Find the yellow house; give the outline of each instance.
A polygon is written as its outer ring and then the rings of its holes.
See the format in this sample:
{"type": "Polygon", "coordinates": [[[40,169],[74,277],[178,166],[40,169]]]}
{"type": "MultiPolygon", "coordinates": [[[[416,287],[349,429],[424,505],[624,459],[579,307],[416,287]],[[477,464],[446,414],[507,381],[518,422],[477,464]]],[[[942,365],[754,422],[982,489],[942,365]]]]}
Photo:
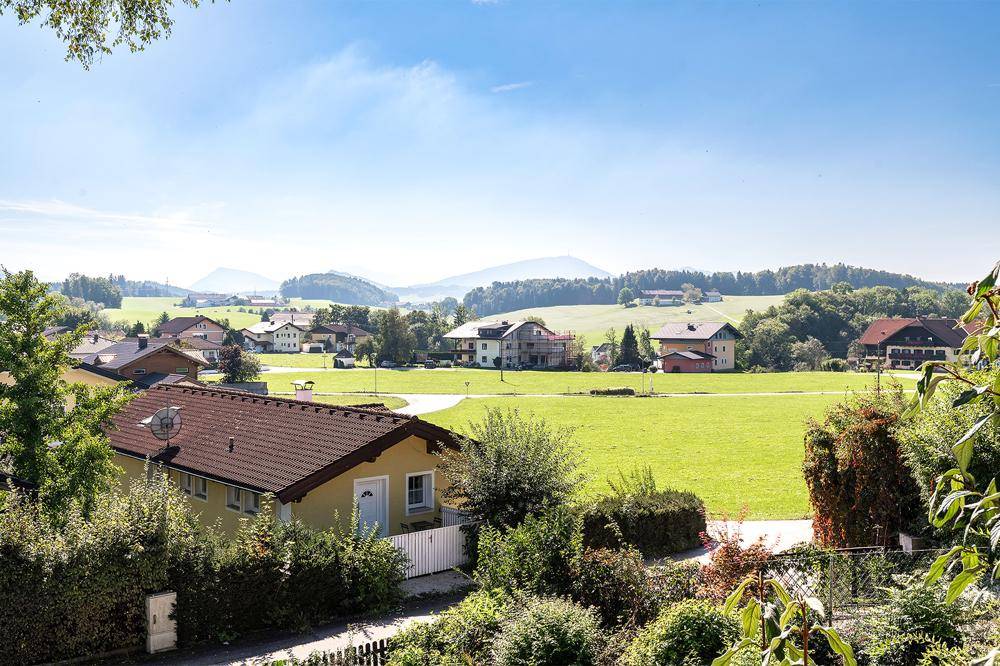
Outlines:
{"type": "Polygon", "coordinates": [[[126,470],[124,482],[146,475],[146,463],[160,465],[192,500],[192,505],[206,524],[220,521],[224,529],[235,530],[241,518],[262,511],[264,494],[274,495],[273,509],[281,520],[298,519],[317,528],[331,527],[338,518],[343,525],[357,503],[362,524],[376,525],[384,537],[440,525],[442,479],[435,471],[438,451],[444,446],[455,446],[456,434],[418,419],[375,408],[340,406],[189,385],[160,385],[144,392],[115,417],[109,436],[118,464],[126,470]],[[180,416],[181,427],[172,429],[170,439],[161,439],[142,421],[171,406],[180,416]]]}

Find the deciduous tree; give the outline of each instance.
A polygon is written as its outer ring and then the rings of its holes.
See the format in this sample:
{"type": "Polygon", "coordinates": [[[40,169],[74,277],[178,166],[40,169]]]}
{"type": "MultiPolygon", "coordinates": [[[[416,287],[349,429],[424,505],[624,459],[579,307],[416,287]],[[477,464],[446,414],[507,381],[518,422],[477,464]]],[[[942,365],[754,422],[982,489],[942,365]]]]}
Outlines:
{"type": "Polygon", "coordinates": [[[39,485],[41,503],[54,518],[58,518],[72,501],[78,503],[86,514],[91,509],[98,494],[108,491],[120,470],[113,463],[113,453],[103,429],[132,396],[123,384],[99,388],[67,383],[62,376],[74,364],[69,352],[78,345],[85,331],[85,326],[50,340],[42,334],[59,316],[60,300],[29,271],[11,273],[4,269],[0,283],[0,366],[10,374],[11,384],[0,382],[0,460],[8,460],[11,474],[39,485]]]}

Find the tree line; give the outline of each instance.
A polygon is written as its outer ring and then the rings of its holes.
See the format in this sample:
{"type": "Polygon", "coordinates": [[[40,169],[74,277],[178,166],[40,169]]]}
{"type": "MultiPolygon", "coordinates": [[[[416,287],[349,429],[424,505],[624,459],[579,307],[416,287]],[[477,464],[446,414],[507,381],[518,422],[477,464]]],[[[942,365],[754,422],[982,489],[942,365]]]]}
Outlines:
{"type": "Polygon", "coordinates": [[[815,291],[830,289],[836,284],[845,283],[856,289],[881,286],[903,289],[914,287],[939,291],[951,290],[955,285],[928,282],[909,275],[838,264],[833,265],[819,264],[804,264],[754,272],[721,272],[709,273],[700,271],[651,269],[627,273],[616,277],[576,279],[554,278],[496,282],[489,286],[473,289],[463,297],[463,303],[484,315],[536,307],[589,304],[615,304],[622,289],[627,288],[637,295],[643,290],[667,290],[698,289],[703,292],[715,289],[726,295],[773,295],[784,294],[800,289],[815,291]]]}
{"type": "Polygon", "coordinates": [[[940,291],[918,287],[901,289],[885,286],[856,289],[845,282],[823,291],[796,290],[786,296],[782,304],[760,311],[748,310],[738,328],[745,338],[737,346],[737,365],[744,369],[761,368],[773,370],[818,369],[827,358],[843,359],[861,352],[857,340],[873,320],[883,317],[906,317],[927,316],[958,317],[966,310],[968,297],[959,290],[940,291]]]}

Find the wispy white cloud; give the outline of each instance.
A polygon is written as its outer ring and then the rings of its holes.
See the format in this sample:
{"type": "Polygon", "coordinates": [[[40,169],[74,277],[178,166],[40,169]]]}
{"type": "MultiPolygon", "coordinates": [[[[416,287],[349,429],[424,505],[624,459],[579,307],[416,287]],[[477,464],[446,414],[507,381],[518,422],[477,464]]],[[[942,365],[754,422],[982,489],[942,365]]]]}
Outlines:
{"type": "Polygon", "coordinates": [[[534,81],[523,81],[517,82],[495,86],[490,89],[492,93],[504,93],[526,88],[530,87],[534,85],[534,81]]]}
{"type": "Polygon", "coordinates": [[[187,211],[156,214],[139,214],[97,210],[57,200],[39,201],[16,201],[0,199],[0,210],[13,214],[18,217],[43,218],[48,221],[85,221],[92,224],[120,229],[124,226],[132,229],[148,231],[191,231],[208,229],[209,225],[205,222],[192,218],[187,211]]]}

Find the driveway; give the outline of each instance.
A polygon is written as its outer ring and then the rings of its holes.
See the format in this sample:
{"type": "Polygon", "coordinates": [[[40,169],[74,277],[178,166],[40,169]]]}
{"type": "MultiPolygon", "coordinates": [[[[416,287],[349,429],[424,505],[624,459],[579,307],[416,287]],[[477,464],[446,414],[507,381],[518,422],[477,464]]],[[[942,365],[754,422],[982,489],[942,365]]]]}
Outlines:
{"type": "MultiPolygon", "coordinates": [[[[726,532],[733,533],[739,528],[741,532],[741,544],[746,547],[760,539],[770,548],[776,552],[780,552],[800,543],[813,541],[812,520],[768,520],[766,521],[744,521],[741,528],[735,521],[709,521],[709,533],[713,535],[726,532]]],[[[694,549],[673,555],[669,558],[676,561],[695,560],[703,564],[709,562],[709,551],[703,547],[694,549]]]]}

